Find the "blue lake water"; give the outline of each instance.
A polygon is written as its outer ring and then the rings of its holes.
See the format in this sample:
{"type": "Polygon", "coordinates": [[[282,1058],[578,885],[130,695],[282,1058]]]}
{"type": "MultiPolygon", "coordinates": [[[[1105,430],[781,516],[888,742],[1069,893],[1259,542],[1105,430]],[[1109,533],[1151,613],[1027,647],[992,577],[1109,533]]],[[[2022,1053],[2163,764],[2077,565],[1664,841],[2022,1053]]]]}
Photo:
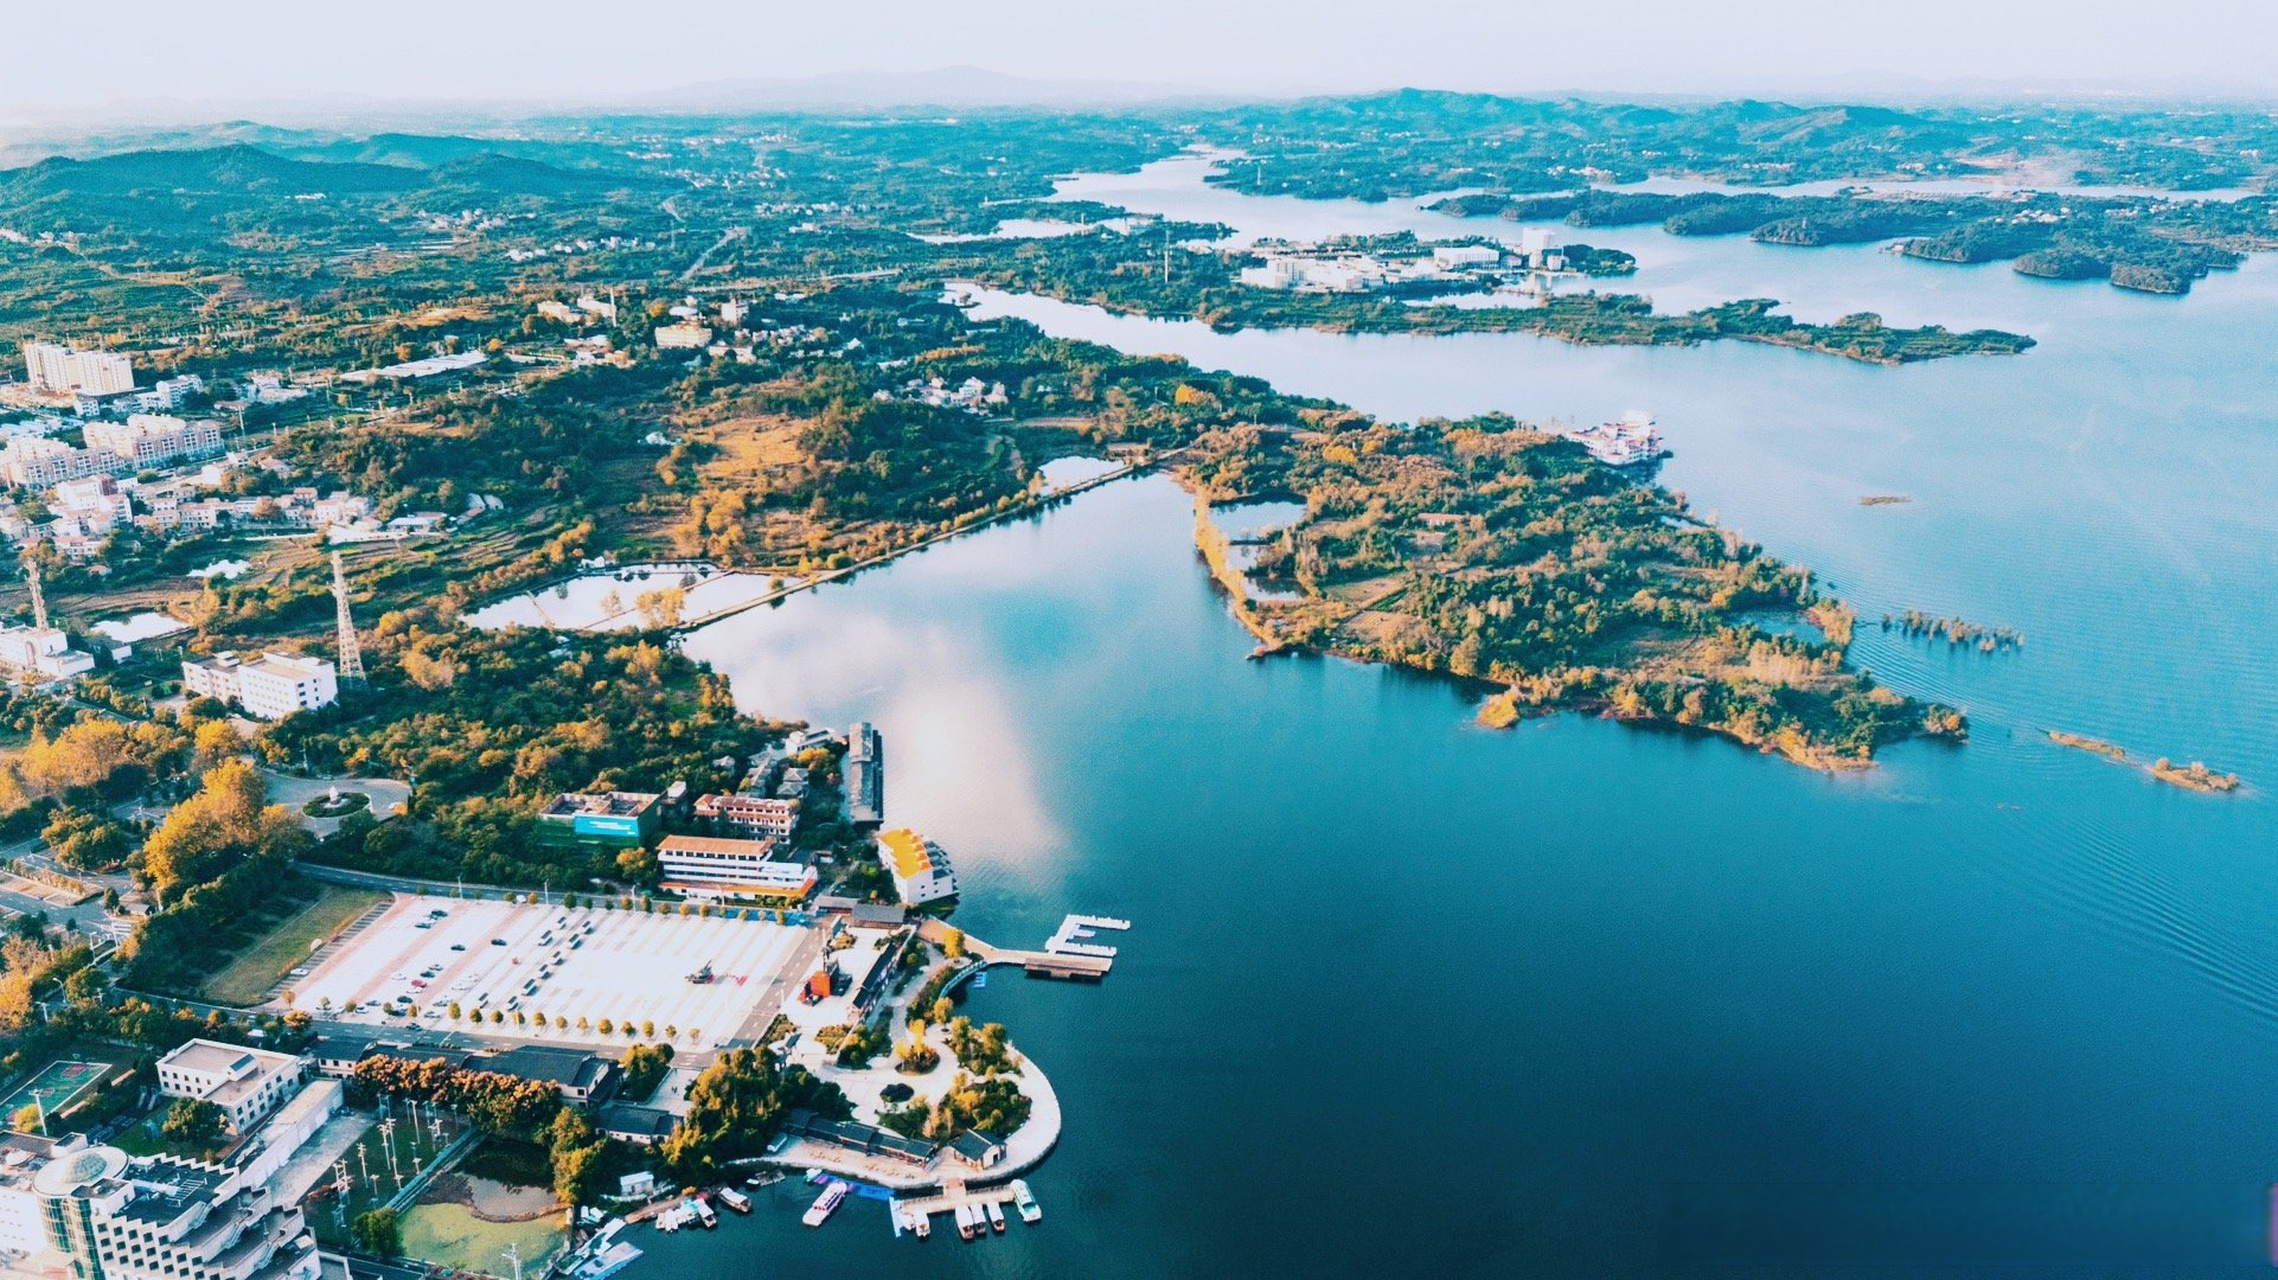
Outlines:
{"type": "MultiPolygon", "coordinates": [[[[2278,274],[2265,257],[2173,301],[1843,250],[1790,250],[1634,232],[1642,289],[2018,328],[2043,340],[2030,354],[1887,369],[1741,343],[1682,349],[1583,348],[1518,335],[1409,338],[1215,331],[996,294],[981,306],[1064,335],[1188,357],[1399,418],[1501,409],[1538,421],[1655,412],[1675,452],[1662,477],[1705,511],[1830,580],[1869,617],[1914,607],[2023,631],[2022,652],[1984,657],[1862,628],[1856,657],[1890,684],[1970,710],[1970,745],[1900,747],[1868,774],[1828,778],[1715,741],[1559,716],[1498,734],[1473,727],[1469,695],[1448,683],[1326,659],[1242,660],[1250,646],[1195,558],[1190,500],[1165,478],[1136,479],[699,632],[688,645],[768,714],[876,722],[889,740],[888,813],[948,846],[967,888],[958,921],[990,940],[1033,946],[1069,910],[1132,918],[1115,975],[1096,990],[1003,979],[973,997],[1056,1081],[1068,1133],[1033,1182],[1047,1220],[983,1242],[892,1240],[881,1208],[857,1202],[817,1232],[796,1225],[804,1188],[780,1187],[715,1235],[639,1233],[641,1277],[843,1272],[1015,1276],[1838,1274],[2263,1275],[2278,1132],[2277,780],[2278,274]],[[2201,797],[2046,741],[2051,727],[2242,772],[2248,793],[2201,797]]],[[[1251,199],[1157,168],[1073,193],[1285,235],[1318,219],[1365,231],[1415,210],[1251,199]]]]}

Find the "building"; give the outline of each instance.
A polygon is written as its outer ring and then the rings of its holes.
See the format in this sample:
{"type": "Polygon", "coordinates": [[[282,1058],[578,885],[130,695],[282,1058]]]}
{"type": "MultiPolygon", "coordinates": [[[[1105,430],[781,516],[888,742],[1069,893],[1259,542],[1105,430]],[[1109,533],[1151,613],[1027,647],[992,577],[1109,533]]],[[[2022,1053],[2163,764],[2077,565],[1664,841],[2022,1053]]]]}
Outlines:
{"type": "Polygon", "coordinates": [[[954,896],[958,893],[957,881],[946,854],[937,844],[908,829],[897,829],[881,833],[877,838],[881,863],[894,882],[900,900],[907,907],[954,896]]]}
{"type": "Polygon", "coordinates": [[[857,722],[849,731],[847,752],[844,763],[845,794],[848,820],[856,825],[877,824],[883,821],[883,762],[881,737],[869,722],[857,722]]]}
{"type": "Polygon", "coordinates": [[[691,323],[658,326],[654,331],[654,341],[660,349],[701,349],[710,343],[713,333],[708,327],[691,323]]]}
{"type": "Polygon", "coordinates": [[[772,858],[775,841],[670,835],[657,846],[661,877],[659,887],[689,898],[716,900],[761,900],[795,902],[804,900],[816,886],[817,874],[811,865],[772,858]]]}
{"type": "Polygon", "coordinates": [[[135,469],[131,461],[109,451],[77,448],[43,437],[18,437],[0,448],[0,476],[12,485],[46,490],[58,484],[99,474],[123,474],[135,469]]]}
{"type": "Polygon", "coordinates": [[[13,678],[37,682],[68,679],[92,671],[95,666],[94,655],[70,648],[68,636],[58,628],[35,626],[0,626],[0,668],[13,678]]]}
{"type": "Polygon", "coordinates": [[[745,793],[731,794],[713,793],[699,797],[694,803],[693,816],[712,830],[753,837],[768,837],[786,841],[794,834],[799,820],[800,804],[798,800],[745,793]]]}
{"type": "Polygon", "coordinates": [[[113,395],[131,391],[134,384],[131,358],[106,352],[82,351],[50,343],[25,343],[23,349],[30,386],[35,390],[55,393],[82,392],[97,396],[113,395]]]}
{"type": "Polygon", "coordinates": [[[315,1241],[298,1204],[276,1202],[267,1188],[242,1169],[166,1156],[131,1157],[116,1148],[58,1145],[29,1178],[29,1194],[38,1201],[47,1249],[75,1280],[316,1280],[320,1270],[315,1241]]]}
{"type": "Polygon", "coordinates": [[[1453,270],[1478,267],[1490,267],[1500,264],[1502,254],[1499,248],[1483,245],[1443,245],[1433,247],[1431,252],[1434,265],[1443,270],[1453,270]]]}
{"type": "Polygon", "coordinates": [[[45,1252],[48,1246],[41,1200],[33,1189],[33,1179],[40,1168],[53,1158],[59,1142],[44,1137],[12,1131],[0,1131],[0,1271],[6,1271],[10,1261],[45,1252]]]}
{"type": "Polygon", "coordinates": [[[540,820],[566,830],[572,838],[621,845],[645,844],[658,830],[661,820],[661,794],[611,792],[588,794],[565,793],[554,799],[539,815],[540,820]]]}
{"type": "Polygon", "coordinates": [[[742,327],[748,313],[748,305],[740,300],[729,300],[721,303],[718,308],[718,314],[722,323],[731,328],[742,327]]]}
{"type": "Polygon", "coordinates": [[[239,704],[250,715],[263,720],[279,720],[300,711],[317,709],[332,704],[337,698],[337,672],[333,663],[321,659],[271,652],[245,662],[235,652],[224,652],[202,661],[185,659],[182,664],[184,688],[192,697],[203,696],[239,704]]]}
{"type": "Polygon", "coordinates": [[[565,1100],[578,1105],[598,1105],[613,1095],[622,1071],[617,1061],[580,1049],[534,1044],[516,1046],[496,1053],[471,1056],[463,1062],[465,1070],[500,1073],[527,1080],[541,1081],[556,1086],[565,1100]]]}
{"type": "Polygon", "coordinates": [[[51,511],[60,519],[74,521],[83,531],[92,535],[101,535],[132,518],[132,501],[111,476],[99,475],[64,482],[54,487],[49,504],[51,511]]]}
{"type": "Polygon", "coordinates": [[[656,1145],[670,1135],[677,1123],[676,1118],[670,1113],[656,1108],[618,1104],[600,1108],[595,1117],[596,1127],[606,1136],[633,1145],[646,1147],[656,1145]]]}
{"type": "Polygon", "coordinates": [[[136,397],[136,403],[146,411],[160,413],[177,409],[193,395],[202,394],[206,389],[202,378],[193,374],[157,381],[151,390],[136,397]]]}
{"type": "Polygon", "coordinates": [[[578,309],[607,321],[613,322],[617,319],[618,309],[615,303],[602,300],[595,296],[589,294],[580,297],[575,304],[578,309]]]}
{"type": "Polygon", "coordinates": [[[472,369],[487,362],[488,356],[479,350],[415,360],[372,369],[350,371],[339,376],[341,381],[368,386],[383,379],[394,381],[423,379],[472,369]]]}
{"type": "Polygon", "coordinates": [[[221,1108],[233,1133],[244,1133],[299,1088],[307,1063],[299,1056],[194,1038],[169,1053],[157,1063],[160,1091],[167,1097],[208,1101],[221,1108]]]}
{"type": "Polygon", "coordinates": [[[578,324],[585,318],[580,311],[555,299],[547,299],[539,302],[536,307],[537,314],[544,318],[567,324],[578,324]]]}
{"type": "Polygon", "coordinates": [[[132,464],[135,469],[159,466],[183,458],[208,456],[222,450],[222,438],[218,425],[209,421],[191,422],[165,415],[141,413],[130,415],[124,423],[91,423],[83,430],[88,449],[109,452],[132,464]]]}

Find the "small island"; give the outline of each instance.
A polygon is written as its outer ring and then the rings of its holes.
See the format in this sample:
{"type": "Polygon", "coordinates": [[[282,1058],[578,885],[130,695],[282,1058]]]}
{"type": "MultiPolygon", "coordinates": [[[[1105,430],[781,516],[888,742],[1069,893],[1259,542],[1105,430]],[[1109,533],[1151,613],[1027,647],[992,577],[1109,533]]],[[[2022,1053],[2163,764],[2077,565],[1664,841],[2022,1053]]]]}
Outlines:
{"type": "Polygon", "coordinates": [[[2048,737],[2059,745],[2101,756],[2116,763],[2134,765],[2161,782],[2188,790],[2210,794],[2228,793],[2240,789],[2242,783],[2237,773],[2221,773],[2200,762],[2178,765],[2165,756],[2146,764],[2137,764],[2125,749],[2108,741],[2053,729],[2048,731],[2048,737]]]}

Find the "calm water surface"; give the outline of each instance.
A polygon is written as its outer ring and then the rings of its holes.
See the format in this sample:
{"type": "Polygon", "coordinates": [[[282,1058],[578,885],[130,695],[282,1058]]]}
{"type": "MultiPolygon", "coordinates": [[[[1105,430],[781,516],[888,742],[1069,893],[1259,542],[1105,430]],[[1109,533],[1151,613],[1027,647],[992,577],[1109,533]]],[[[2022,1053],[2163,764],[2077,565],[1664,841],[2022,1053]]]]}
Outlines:
{"type": "MultiPolygon", "coordinates": [[[[2278,276],[2264,259],[2172,302],[1849,252],[1638,235],[1642,287],[1770,296],[2025,329],[2044,341],[2028,356],[1884,369],[1771,348],[1588,349],[1517,336],[1415,339],[1211,331],[994,294],[983,309],[1132,350],[1168,351],[1401,418],[1504,409],[1535,420],[1653,410],[1677,452],[1663,478],[1722,520],[1831,579],[1870,616],[1914,606],[2023,630],[2021,654],[1954,654],[1864,629],[1858,658],[1901,689],[1966,705],[1977,728],[1968,747],[1901,747],[1871,774],[1832,779],[1710,741],[1561,716],[1498,735],[1471,727],[1469,696],[1447,683],[1325,659],[1255,662],[1193,554],[1189,500],[1164,478],[1133,480],[698,633],[689,649],[728,672],[747,707],[834,721],[873,718],[889,739],[888,808],[949,846],[968,888],[959,921],[991,940],[1033,945],[1069,910],[1133,918],[1115,977],[1096,990],[998,978],[970,1010],[1007,1023],[1060,1090],[1068,1136],[1033,1181],[1047,1220],[985,1242],[891,1240],[881,1207],[856,1202],[818,1232],[797,1225],[802,1191],[783,1187],[715,1235],[641,1233],[636,1278],[838,1273],[1019,1276],[1834,1274],[2264,1274],[2267,1186],[2278,1163],[2278,828],[2264,788],[2277,785],[2277,408],[2278,276]],[[2239,797],[2193,796],[2045,741],[2050,726],[2239,770],[2260,787],[2239,797]]],[[[1211,192],[1163,174],[1083,195],[1258,228],[1333,208],[1211,192]]]]}

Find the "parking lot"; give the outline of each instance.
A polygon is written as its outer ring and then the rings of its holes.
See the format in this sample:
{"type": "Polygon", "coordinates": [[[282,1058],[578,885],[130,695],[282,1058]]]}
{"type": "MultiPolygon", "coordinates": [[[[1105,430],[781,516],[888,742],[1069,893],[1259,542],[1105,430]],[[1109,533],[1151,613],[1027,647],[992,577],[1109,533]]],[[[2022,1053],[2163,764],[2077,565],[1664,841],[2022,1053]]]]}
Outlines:
{"type": "Polygon", "coordinates": [[[816,937],[810,928],[746,920],[399,895],[385,913],[309,972],[288,979],[294,1007],[352,1021],[407,1025],[383,1012],[385,1006],[417,1005],[419,1026],[433,1030],[470,1029],[478,1012],[485,1034],[537,1036],[541,1016],[546,1040],[625,1044],[624,1024],[652,1024],[659,1039],[671,1028],[681,1049],[708,1048],[735,1037],[760,1001],[803,976],[789,972],[816,937]],[[705,984],[688,981],[709,964],[713,976],[705,984]],[[446,1012],[454,1002],[465,1016],[455,1021],[446,1012]],[[604,1018],[613,1024],[609,1035],[599,1031],[604,1018]]]}

